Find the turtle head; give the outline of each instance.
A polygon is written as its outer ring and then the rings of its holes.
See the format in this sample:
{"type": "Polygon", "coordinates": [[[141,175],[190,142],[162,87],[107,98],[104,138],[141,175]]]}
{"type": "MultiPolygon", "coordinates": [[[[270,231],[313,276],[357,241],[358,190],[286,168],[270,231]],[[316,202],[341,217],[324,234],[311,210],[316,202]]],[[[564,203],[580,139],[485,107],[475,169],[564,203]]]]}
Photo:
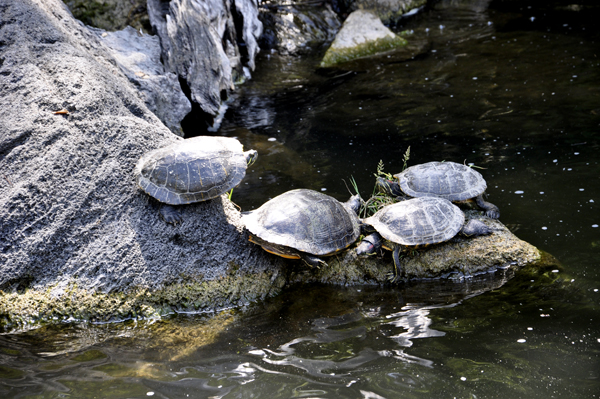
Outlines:
{"type": "Polygon", "coordinates": [[[246,156],[247,165],[249,166],[253,164],[256,160],[258,156],[258,152],[255,150],[250,150],[245,152],[244,151],[245,158],[246,156]]]}
{"type": "Polygon", "coordinates": [[[387,195],[395,197],[403,197],[404,195],[400,187],[399,183],[395,181],[389,180],[383,177],[377,177],[376,182],[376,186],[379,191],[387,195]]]}
{"type": "Polygon", "coordinates": [[[380,251],[383,243],[382,237],[377,233],[373,233],[363,238],[363,239],[360,243],[356,248],[356,252],[358,256],[365,255],[369,256],[376,255],[380,251]]]}
{"type": "Polygon", "coordinates": [[[362,199],[359,194],[358,194],[351,196],[349,200],[344,203],[343,204],[347,210],[349,210],[357,214],[358,214],[359,211],[361,206],[364,201],[362,199]]]}

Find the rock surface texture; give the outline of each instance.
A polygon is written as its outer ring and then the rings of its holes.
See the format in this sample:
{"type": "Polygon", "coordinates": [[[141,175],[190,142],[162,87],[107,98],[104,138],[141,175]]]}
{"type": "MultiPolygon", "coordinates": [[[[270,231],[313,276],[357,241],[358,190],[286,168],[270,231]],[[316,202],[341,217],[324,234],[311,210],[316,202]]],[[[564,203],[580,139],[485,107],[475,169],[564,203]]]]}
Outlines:
{"type": "Polygon", "coordinates": [[[65,4],[69,7],[75,17],[86,24],[92,26],[108,31],[122,30],[127,26],[131,26],[138,30],[142,29],[147,33],[152,30],[150,24],[146,10],[146,0],[63,0],[65,4]]]}
{"type": "Polygon", "coordinates": [[[321,67],[329,67],[339,63],[350,61],[362,57],[369,56],[388,51],[407,44],[406,40],[395,34],[385,26],[377,16],[370,11],[358,10],[351,13],[345,21],[330,47],[325,54],[321,63],[321,67]]]}
{"type": "Polygon", "coordinates": [[[158,116],[171,131],[179,136],[183,136],[181,122],[191,110],[191,104],[183,92],[177,77],[174,73],[165,71],[160,59],[161,51],[158,37],[141,33],[129,26],[122,30],[114,32],[106,32],[99,30],[95,30],[99,35],[100,39],[111,51],[113,56],[121,69],[138,90],[147,107],[158,116]]]}
{"type": "MultiPolygon", "coordinates": [[[[141,154],[178,140],[146,106],[133,83],[126,77],[97,33],[74,19],[61,0],[10,0],[0,3],[0,132],[0,328],[26,328],[42,321],[92,320],[101,321],[158,316],[175,311],[203,311],[244,304],[278,293],[288,282],[323,282],[341,284],[383,284],[392,268],[390,257],[358,259],[353,249],[328,259],[329,267],[308,270],[302,263],[279,258],[248,242],[238,211],[226,197],[181,207],[185,222],[176,226],[166,225],[157,212],[159,204],[136,187],[133,170],[141,154]]],[[[540,260],[539,252],[510,233],[498,221],[485,221],[498,230],[491,236],[457,240],[406,256],[404,267],[409,277],[437,277],[456,271],[466,275],[512,264],[520,266],[540,260]]]]}
{"type": "Polygon", "coordinates": [[[196,102],[204,112],[215,117],[220,110],[223,93],[233,89],[234,83],[243,76],[243,58],[247,58],[247,65],[254,70],[254,59],[259,50],[257,41],[262,31],[262,24],[258,19],[257,0],[172,0],[168,2],[160,0],[148,0],[148,12],[151,23],[160,38],[162,50],[162,58],[167,70],[174,73],[186,82],[190,91],[192,101],[196,102]],[[237,44],[240,38],[245,44],[243,55],[237,44]],[[241,33],[236,31],[236,20],[240,21],[241,33]]]}

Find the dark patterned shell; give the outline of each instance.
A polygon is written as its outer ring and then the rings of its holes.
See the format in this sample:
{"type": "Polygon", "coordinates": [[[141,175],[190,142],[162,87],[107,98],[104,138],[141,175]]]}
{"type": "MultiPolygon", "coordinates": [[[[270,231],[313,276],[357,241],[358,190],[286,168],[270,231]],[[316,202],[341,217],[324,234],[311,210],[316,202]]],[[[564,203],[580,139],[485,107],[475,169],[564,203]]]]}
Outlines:
{"type": "Polygon", "coordinates": [[[413,166],[394,176],[399,180],[400,186],[403,192],[412,197],[436,197],[443,198],[453,201],[459,201],[469,199],[477,196],[485,191],[487,187],[484,179],[481,174],[476,171],[472,168],[464,165],[452,162],[431,162],[413,166]]]}
{"type": "Polygon", "coordinates": [[[347,209],[337,200],[327,195],[309,189],[296,189],[280,195],[268,201],[256,210],[244,215],[242,221],[251,233],[268,242],[292,248],[315,255],[328,255],[345,248],[355,242],[360,233],[358,217],[347,209]]]}
{"type": "Polygon", "coordinates": [[[384,207],[371,217],[364,219],[364,222],[374,227],[385,239],[404,245],[410,246],[437,243],[446,241],[455,236],[461,229],[465,220],[464,214],[458,207],[447,200],[434,197],[422,197],[408,200],[384,207]]]}
{"type": "Polygon", "coordinates": [[[169,146],[152,151],[141,157],[136,166],[135,171],[137,183],[146,193],[162,202],[173,205],[185,204],[208,200],[217,197],[238,185],[245,175],[247,164],[242,145],[239,141],[233,138],[201,136],[179,141],[169,146]]]}

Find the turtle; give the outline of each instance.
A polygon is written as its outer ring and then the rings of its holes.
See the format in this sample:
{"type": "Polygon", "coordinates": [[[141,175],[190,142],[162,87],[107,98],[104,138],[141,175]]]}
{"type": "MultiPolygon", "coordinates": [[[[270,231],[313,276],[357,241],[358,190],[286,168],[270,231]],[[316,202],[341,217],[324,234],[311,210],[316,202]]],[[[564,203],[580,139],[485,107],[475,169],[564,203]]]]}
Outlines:
{"type": "MultiPolygon", "coordinates": [[[[373,215],[362,220],[365,225],[371,227],[376,232],[365,237],[357,247],[356,251],[358,255],[373,255],[379,252],[381,248],[392,250],[395,269],[392,280],[394,282],[398,281],[402,276],[399,254],[404,247],[411,247],[439,243],[449,240],[460,233],[467,236],[476,236],[490,234],[492,230],[480,220],[471,219],[465,225],[465,216],[461,209],[446,199],[434,197],[421,197],[406,200],[383,207],[373,215]]],[[[368,227],[364,230],[369,231],[368,227]]]]}
{"type": "Polygon", "coordinates": [[[410,167],[393,176],[398,181],[392,181],[379,177],[376,183],[382,191],[395,196],[424,197],[438,197],[453,201],[462,201],[474,198],[478,206],[482,208],[488,217],[497,219],[501,216],[498,206],[484,200],[483,196],[487,186],[483,176],[471,167],[453,162],[429,162],[410,167]]]}
{"type": "Polygon", "coordinates": [[[355,242],[360,234],[360,222],[357,215],[361,202],[359,194],[351,197],[345,204],[330,196],[310,189],[294,189],[269,200],[257,209],[249,212],[244,212],[241,219],[246,228],[250,233],[249,241],[261,246],[266,251],[285,258],[294,259],[301,259],[311,267],[327,266],[326,262],[319,257],[330,256],[345,249],[355,242]]]}
{"type": "Polygon", "coordinates": [[[257,152],[253,150],[243,152],[243,146],[237,139],[225,137],[199,136],[175,142],[168,146],[151,151],[143,155],[136,164],[134,172],[138,186],[149,195],[164,204],[159,210],[165,222],[175,224],[181,222],[182,218],[178,210],[172,206],[205,201],[215,198],[237,186],[245,176],[247,166],[253,163],[257,157],[257,152]]]}

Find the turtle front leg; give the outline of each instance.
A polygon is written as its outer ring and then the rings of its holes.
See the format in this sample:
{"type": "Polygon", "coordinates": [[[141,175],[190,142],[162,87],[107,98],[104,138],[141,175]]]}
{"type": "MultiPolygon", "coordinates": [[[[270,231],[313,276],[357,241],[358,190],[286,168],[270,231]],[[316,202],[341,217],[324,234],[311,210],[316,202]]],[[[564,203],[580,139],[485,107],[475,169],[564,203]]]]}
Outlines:
{"type": "Polygon", "coordinates": [[[463,226],[460,233],[468,237],[472,236],[476,236],[487,235],[493,232],[491,229],[481,221],[474,219],[470,219],[468,223],[463,226]]]}
{"type": "Polygon", "coordinates": [[[497,219],[500,217],[500,213],[499,208],[495,205],[491,203],[484,200],[483,197],[483,193],[476,197],[476,201],[477,205],[485,211],[485,215],[493,219],[497,219]]]}
{"type": "Polygon", "coordinates": [[[326,267],[329,265],[325,262],[325,261],[320,258],[319,257],[308,254],[303,254],[300,256],[302,260],[312,268],[317,268],[318,270],[321,266],[326,267]]]}
{"type": "Polygon", "coordinates": [[[172,205],[162,204],[159,210],[161,217],[168,223],[175,225],[183,221],[183,217],[178,209],[172,205]]]}

